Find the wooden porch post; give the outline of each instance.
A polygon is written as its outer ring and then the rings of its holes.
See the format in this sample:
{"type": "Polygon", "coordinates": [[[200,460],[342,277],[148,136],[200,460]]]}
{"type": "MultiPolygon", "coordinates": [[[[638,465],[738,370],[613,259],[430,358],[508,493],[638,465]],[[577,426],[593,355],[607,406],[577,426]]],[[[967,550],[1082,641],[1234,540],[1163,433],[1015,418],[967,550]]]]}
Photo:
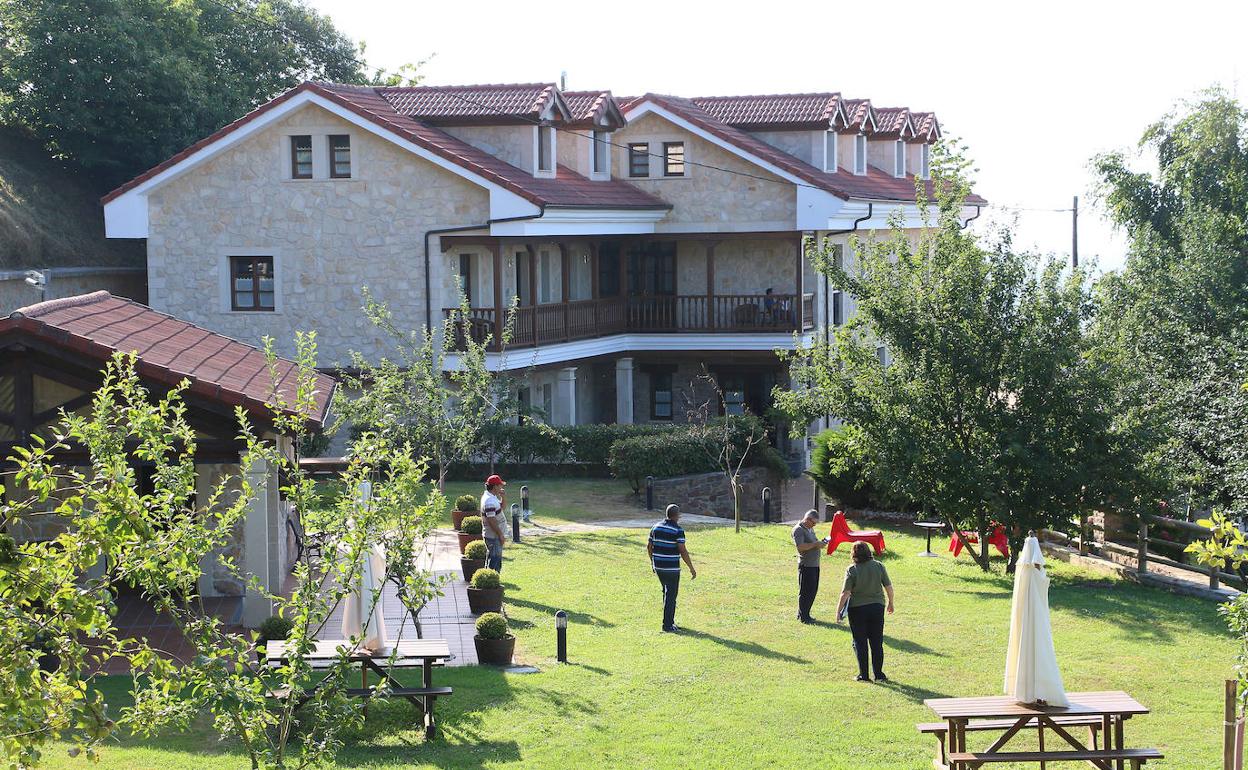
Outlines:
{"type": "Polygon", "coordinates": [[[570,263],[567,244],[561,241],[557,245],[560,252],[561,264],[561,299],[563,307],[563,339],[566,341],[570,339],[569,321],[570,263]]]}
{"type": "Polygon", "coordinates": [[[796,295],[793,307],[795,330],[800,331],[804,328],[804,238],[800,233],[797,239],[796,258],[796,295]]]}
{"type": "Polygon", "coordinates": [[[706,252],[706,321],[705,325],[708,330],[713,330],[715,326],[714,290],[715,284],[715,251],[717,242],[707,242],[705,246],[706,252]]]}
{"type": "Polygon", "coordinates": [[[528,268],[530,292],[531,320],[530,324],[531,328],[532,340],[534,347],[538,344],[537,308],[538,300],[537,271],[535,249],[531,243],[526,243],[525,247],[529,257],[529,263],[528,268]]]}
{"type": "Polygon", "coordinates": [[[500,350],[503,343],[502,337],[505,324],[503,305],[503,262],[502,258],[503,244],[502,239],[496,239],[493,245],[492,253],[493,259],[493,296],[494,312],[493,337],[491,341],[491,346],[495,351],[500,350]]]}

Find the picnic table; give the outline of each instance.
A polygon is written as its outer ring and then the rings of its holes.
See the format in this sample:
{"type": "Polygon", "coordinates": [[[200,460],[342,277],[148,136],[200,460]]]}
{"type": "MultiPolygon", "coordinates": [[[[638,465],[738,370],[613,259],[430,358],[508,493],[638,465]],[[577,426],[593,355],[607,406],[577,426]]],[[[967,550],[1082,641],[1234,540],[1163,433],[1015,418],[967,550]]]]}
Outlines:
{"type": "MultiPolygon", "coordinates": [[[[924,701],[946,725],[934,764],[943,770],[967,770],[993,763],[1038,763],[1042,769],[1049,762],[1083,761],[1100,770],[1123,770],[1127,762],[1136,770],[1149,759],[1160,759],[1163,755],[1155,749],[1124,747],[1123,724],[1133,716],[1150,713],[1148,709],[1125,692],[1115,691],[1066,693],[1071,705],[1064,707],[1052,707],[1018,703],[1012,696],[1000,696],[928,699],[924,701]],[[1037,729],[1040,749],[1033,751],[1002,751],[1008,742],[1022,730],[1037,729]],[[967,745],[967,732],[1004,729],[1003,734],[983,751],[969,751],[967,745]],[[1103,743],[1098,749],[1095,739],[1096,729],[1092,729],[1092,747],[1087,747],[1066,729],[1077,726],[1090,726],[1098,724],[1103,743]],[[1046,731],[1059,738],[1067,745],[1057,749],[1045,747],[1044,740],[1046,731]]],[[[929,725],[919,725],[921,732],[934,732],[929,725]]]]}
{"type": "MultiPolygon", "coordinates": [[[[437,698],[451,695],[453,691],[451,687],[435,687],[431,679],[434,665],[441,665],[452,656],[446,639],[415,639],[397,641],[396,648],[390,647],[375,655],[366,651],[354,650],[348,659],[352,664],[360,664],[361,688],[347,688],[347,695],[367,699],[373,697],[404,697],[422,710],[426,739],[432,739],[436,733],[434,706],[437,698]],[[406,687],[391,676],[389,669],[416,668],[422,669],[422,686],[418,688],[406,687]],[[368,686],[368,674],[370,670],[389,686],[380,690],[368,686]]],[[[303,658],[315,667],[323,667],[339,658],[338,648],[350,646],[348,640],[318,640],[303,658]]],[[[267,642],[266,655],[269,666],[279,666],[288,662],[290,655],[285,641],[275,640],[267,642]]],[[[295,708],[307,702],[324,683],[323,679],[311,688],[300,694],[295,708]]]]}

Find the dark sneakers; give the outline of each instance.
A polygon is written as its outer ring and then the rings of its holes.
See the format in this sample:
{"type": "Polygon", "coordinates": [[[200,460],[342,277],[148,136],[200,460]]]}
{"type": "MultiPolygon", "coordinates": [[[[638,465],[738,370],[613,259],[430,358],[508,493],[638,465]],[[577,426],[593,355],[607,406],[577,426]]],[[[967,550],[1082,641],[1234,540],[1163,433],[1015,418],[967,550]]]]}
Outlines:
{"type": "Polygon", "coordinates": [[[887,676],[881,672],[875,675],[875,681],[880,682],[885,682],[889,681],[887,676]]]}
{"type": "Polygon", "coordinates": [[[672,626],[663,628],[662,631],[666,633],[679,633],[681,630],[679,626],[674,625],[672,626]]]}
{"type": "Polygon", "coordinates": [[[870,678],[864,675],[859,675],[855,677],[855,681],[860,682],[867,682],[871,681],[870,678]]]}

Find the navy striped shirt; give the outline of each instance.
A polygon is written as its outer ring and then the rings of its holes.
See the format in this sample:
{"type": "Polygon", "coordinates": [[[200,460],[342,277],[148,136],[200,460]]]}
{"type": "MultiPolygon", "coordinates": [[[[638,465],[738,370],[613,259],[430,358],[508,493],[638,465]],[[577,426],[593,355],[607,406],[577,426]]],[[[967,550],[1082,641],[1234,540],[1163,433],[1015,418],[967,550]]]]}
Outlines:
{"type": "Polygon", "coordinates": [[[683,529],[677,524],[665,519],[654,526],[651,530],[649,536],[649,542],[652,547],[652,563],[655,571],[677,572],[681,570],[679,546],[685,543],[685,534],[683,529]]]}

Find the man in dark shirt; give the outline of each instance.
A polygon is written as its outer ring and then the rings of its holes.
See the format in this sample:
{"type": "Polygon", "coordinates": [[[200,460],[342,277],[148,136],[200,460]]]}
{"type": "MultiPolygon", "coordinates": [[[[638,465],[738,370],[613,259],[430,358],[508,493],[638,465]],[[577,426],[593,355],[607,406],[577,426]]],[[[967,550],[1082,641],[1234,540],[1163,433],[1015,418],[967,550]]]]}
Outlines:
{"type": "Polygon", "coordinates": [[[818,592],[820,573],[820,560],[822,549],[829,540],[820,540],[814,532],[814,528],[817,521],[817,511],[809,510],[798,524],[793,528],[792,535],[799,557],[798,571],[799,585],[798,620],[806,625],[813,622],[810,612],[818,592]]]}
{"type": "Polygon", "coordinates": [[[647,545],[647,552],[650,558],[652,569],[658,577],[663,589],[664,603],[663,623],[662,631],[672,633],[678,632],[679,628],[674,624],[674,617],[681,573],[681,559],[689,568],[692,579],[696,579],[696,570],[686,549],[684,531],[679,525],[680,510],[676,504],[667,505],[665,519],[654,526],[650,532],[647,545]]]}

